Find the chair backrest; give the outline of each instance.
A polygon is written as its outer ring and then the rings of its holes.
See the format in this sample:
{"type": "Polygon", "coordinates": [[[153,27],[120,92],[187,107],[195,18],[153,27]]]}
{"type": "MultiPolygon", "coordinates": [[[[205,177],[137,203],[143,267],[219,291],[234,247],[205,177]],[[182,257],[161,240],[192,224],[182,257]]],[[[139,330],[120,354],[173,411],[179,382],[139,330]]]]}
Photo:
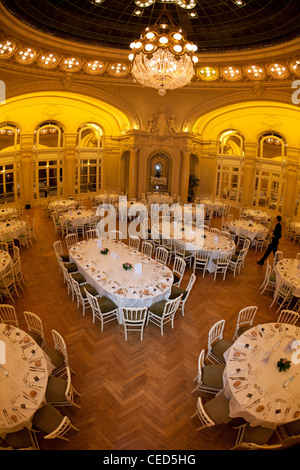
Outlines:
{"type": "Polygon", "coordinates": [[[7,252],[9,251],[8,248],[8,244],[6,242],[2,241],[0,243],[0,250],[7,251],[7,252]]]}
{"type": "Polygon", "coordinates": [[[97,299],[98,298],[94,296],[89,292],[85,289],[85,291],[88,301],[93,313],[97,315],[98,316],[102,317],[102,314],[99,303],[97,299]]]}
{"type": "Polygon", "coordinates": [[[274,266],[281,260],[283,259],[283,252],[278,250],[278,251],[275,252],[274,259],[274,266]]]}
{"type": "Polygon", "coordinates": [[[300,314],[294,311],[290,310],[282,310],[279,315],[278,318],[278,323],[283,323],[295,325],[297,322],[300,316],[300,314]]]}
{"type": "Polygon", "coordinates": [[[256,306],[249,306],[244,308],[239,311],[237,323],[239,326],[247,324],[252,325],[256,314],[258,309],[258,307],[256,306]]]}
{"type": "Polygon", "coordinates": [[[186,263],[184,259],[179,257],[175,257],[173,267],[173,273],[178,275],[182,278],[184,274],[186,267],[186,263]]]}
{"type": "Polygon", "coordinates": [[[22,273],[21,260],[20,256],[18,259],[17,257],[17,259],[13,261],[13,268],[15,276],[17,276],[22,273]]]}
{"type": "Polygon", "coordinates": [[[129,237],[129,245],[131,248],[135,248],[135,249],[139,250],[140,242],[140,240],[138,236],[132,235],[130,236],[129,237]]]}
{"type": "Polygon", "coordinates": [[[210,348],[216,341],[217,341],[222,339],[225,325],[225,321],[224,319],[215,323],[211,328],[208,335],[208,344],[210,348]]]}
{"type": "Polygon", "coordinates": [[[67,348],[65,342],[63,338],[56,330],[52,329],[52,335],[54,343],[54,348],[60,352],[63,356],[67,365],[68,362],[68,355],[67,348]]]}
{"type": "Polygon", "coordinates": [[[184,256],[185,254],[186,249],[185,248],[185,243],[182,242],[178,240],[174,240],[173,242],[175,253],[176,254],[178,254],[180,256],[184,256]]]}
{"type": "Polygon", "coordinates": [[[198,397],[197,400],[197,410],[198,416],[202,425],[200,429],[203,427],[210,427],[215,425],[215,422],[209,417],[204,408],[202,400],[202,397],[198,397]]]}
{"type": "Polygon", "coordinates": [[[68,249],[72,246],[77,243],[78,239],[77,233],[72,233],[65,236],[65,239],[68,249]]]}
{"type": "Polygon", "coordinates": [[[15,281],[14,270],[12,267],[12,269],[5,273],[2,277],[2,281],[5,288],[8,289],[12,286],[15,285],[15,281]]]}
{"type": "Polygon", "coordinates": [[[43,326],[42,321],[39,316],[33,313],[28,311],[24,311],[23,314],[27,325],[28,331],[36,332],[37,333],[43,338],[44,338],[44,330],[43,326]]]}
{"type": "Polygon", "coordinates": [[[152,243],[145,241],[142,242],[141,252],[147,254],[150,258],[152,255],[153,247],[152,243]]]}
{"type": "Polygon", "coordinates": [[[186,295],[184,301],[185,302],[186,302],[189,296],[194,284],[196,280],[196,276],[193,272],[190,277],[188,285],[186,289],[187,294],[186,295]]]}
{"type": "Polygon", "coordinates": [[[111,230],[110,233],[110,238],[112,239],[121,240],[122,238],[122,232],[118,230],[111,230]]]}
{"type": "Polygon", "coordinates": [[[207,250],[203,249],[200,249],[194,252],[194,257],[195,261],[203,262],[207,262],[209,259],[211,252],[207,250]]]}
{"type": "Polygon", "coordinates": [[[217,258],[217,265],[220,266],[224,266],[228,265],[232,256],[232,253],[219,252],[217,258]]]}
{"type": "Polygon", "coordinates": [[[14,260],[20,257],[20,251],[19,247],[18,247],[14,245],[13,248],[13,258],[14,260]]]}
{"type": "Polygon", "coordinates": [[[166,265],[167,263],[168,257],[168,253],[167,249],[161,246],[158,246],[155,251],[155,260],[159,261],[164,264],[166,265]]]}
{"type": "Polygon", "coordinates": [[[99,230],[97,229],[89,229],[91,230],[87,230],[85,236],[86,234],[86,238],[90,239],[91,238],[99,238],[100,236],[99,230]]]}
{"type": "Polygon", "coordinates": [[[216,234],[216,235],[220,235],[221,233],[219,229],[215,228],[210,228],[210,232],[216,234]]]}
{"type": "Polygon", "coordinates": [[[220,234],[221,236],[225,236],[227,238],[231,239],[231,235],[230,232],[223,230],[219,232],[221,233],[220,234]]]}
{"type": "Polygon", "coordinates": [[[138,324],[142,325],[145,323],[147,316],[147,312],[148,308],[147,307],[141,308],[129,308],[123,307],[122,310],[122,316],[125,323],[130,324],[138,324]]]}
{"type": "Polygon", "coordinates": [[[163,322],[169,319],[169,317],[170,317],[176,313],[179,307],[182,297],[182,295],[180,295],[180,296],[172,300],[166,302],[162,316],[162,322],[163,322]]]}
{"type": "Polygon", "coordinates": [[[198,357],[198,382],[201,383],[202,376],[203,372],[202,372],[205,365],[205,349],[202,349],[198,357]]]}
{"type": "Polygon", "coordinates": [[[0,322],[10,324],[18,327],[19,323],[16,312],[15,307],[8,304],[0,304],[0,322]]]}

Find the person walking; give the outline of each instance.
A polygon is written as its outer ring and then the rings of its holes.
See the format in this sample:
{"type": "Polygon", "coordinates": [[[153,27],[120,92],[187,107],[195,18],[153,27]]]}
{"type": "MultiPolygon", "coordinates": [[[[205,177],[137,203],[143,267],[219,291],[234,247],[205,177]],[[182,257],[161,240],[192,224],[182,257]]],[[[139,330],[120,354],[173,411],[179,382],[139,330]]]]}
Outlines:
{"type": "Polygon", "coordinates": [[[257,264],[262,265],[263,265],[265,260],[266,260],[272,251],[275,257],[275,254],[278,249],[279,240],[280,240],[282,232],[281,220],[281,216],[277,215],[276,220],[277,222],[274,228],[273,232],[271,236],[271,240],[267,248],[265,253],[262,258],[258,261],[257,260],[257,264]]]}

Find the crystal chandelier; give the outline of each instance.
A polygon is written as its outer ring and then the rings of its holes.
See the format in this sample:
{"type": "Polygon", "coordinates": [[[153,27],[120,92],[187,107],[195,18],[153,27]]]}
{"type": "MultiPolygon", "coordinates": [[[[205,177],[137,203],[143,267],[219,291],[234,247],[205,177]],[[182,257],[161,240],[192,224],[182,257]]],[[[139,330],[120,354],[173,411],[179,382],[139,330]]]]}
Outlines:
{"type": "Polygon", "coordinates": [[[158,89],[158,93],[162,96],[166,94],[166,90],[171,90],[182,87],[189,84],[195,73],[194,65],[199,60],[195,55],[197,46],[187,41],[185,32],[180,27],[176,26],[170,14],[164,7],[155,24],[144,29],[141,34],[139,39],[131,43],[132,53],[128,56],[132,63],[132,73],[135,80],[144,86],[146,86],[158,89]]]}

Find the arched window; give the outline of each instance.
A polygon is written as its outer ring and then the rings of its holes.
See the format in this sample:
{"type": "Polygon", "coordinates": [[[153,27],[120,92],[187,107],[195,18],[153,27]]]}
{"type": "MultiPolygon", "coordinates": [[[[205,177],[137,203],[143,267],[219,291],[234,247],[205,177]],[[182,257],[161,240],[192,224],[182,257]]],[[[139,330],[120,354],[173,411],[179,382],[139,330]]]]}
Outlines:
{"type": "Polygon", "coordinates": [[[78,130],[77,147],[86,148],[102,148],[102,137],[103,133],[102,129],[98,124],[94,123],[84,123],[78,130]]]}
{"type": "Polygon", "coordinates": [[[19,145],[20,139],[20,130],[18,126],[12,123],[6,122],[8,123],[1,123],[0,126],[0,151],[5,151],[7,152],[17,150],[19,145]]]}
{"type": "Polygon", "coordinates": [[[51,148],[58,148],[63,146],[63,129],[62,125],[56,122],[47,121],[40,124],[36,130],[35,129],[35,134],[34,145],[36,149],[51,148]]]}
{"type": "Polygon", "coordinates": [[[276,160],[285,160],[286,156],[287,147],[286,142],[283,136],[278,133],[270,131],[272,132],[266,132],[259,137],[258,144],[258,157],[261,158],[276,160]]]}
{"type": "Polygon", "coordinates": [[[224,131],[221,135],[219,139],[219,154],[226,155],[244,156],[244,138],[238,131],[231,129],[224,131]]]}

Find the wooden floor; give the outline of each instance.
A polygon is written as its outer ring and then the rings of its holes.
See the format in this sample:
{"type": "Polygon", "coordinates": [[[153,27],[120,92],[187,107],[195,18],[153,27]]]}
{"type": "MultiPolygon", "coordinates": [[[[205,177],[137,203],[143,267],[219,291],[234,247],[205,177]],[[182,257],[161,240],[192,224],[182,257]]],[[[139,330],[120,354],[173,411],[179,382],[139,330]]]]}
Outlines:
{"type": "MultiPolygon", "coordinates": [[[[235,277],[229,271],[224,282],[219,276],[215,282],[212,274],[199,274],[187,304],[185,316],[177,313],[174,329],[167,325],[165,335],[161,336],[159,328],[150,323],[146,328],[143,343],[137,334],[131,333],[125,343],[123,327],[113,321],[106,325],[102,334],[97,323],[93,324],[89,310],[85,317],[68,295],[54,255],[53,244],[56,238],[52,221],[46,218],[41,206],[24,211],[31,219],[35,216],[37,238],[32,247],[20,250],[26,287],[15,304],[21,327],[25,328],[23,310],[31,311],[42,317],[48,344],[52,348],[51,328],[57,330],[64,338],[67,345],[71,365],[76,373],[73,377],[73,384],[80,394],[81,409],[61,408],[61,412],[68,415],[75,426],[80,429],[80,433],[72,432],[70,443],[59,440],[46,441],[40,435],[39,440],[41,449],[89,450],[195,450],[230,449],[234,443],[237,431],[232,427],[240,423],[235,420],[231,423],[197,432],[198,420],[189,418],[195,412],[198,393],[191,393],[195,385],[193,381],[197,373],[197,361],[200,350],[207,346],[208,331],[213,324],[221,319],[226,319],[225,338],[232,339],[239,310],[249,305],[258,305],[257,323],[273,321],[277,318],[276,307],[269,308],[272,298],[271,292],[261,296],[259,289],[264,277],[265,267],[257,265],[256,261],[261,255],[250,249],[242,273],[235,277]]],[[[294,257],[299,250],[300,246],[283,238],[279,247],[286,257],[294,257]]],[[[182,285],[186,286],[191,270],[187,269],[182,285]]],[[[213,218],[212,225],[220,228],[221,219],[213,218]]]]}

